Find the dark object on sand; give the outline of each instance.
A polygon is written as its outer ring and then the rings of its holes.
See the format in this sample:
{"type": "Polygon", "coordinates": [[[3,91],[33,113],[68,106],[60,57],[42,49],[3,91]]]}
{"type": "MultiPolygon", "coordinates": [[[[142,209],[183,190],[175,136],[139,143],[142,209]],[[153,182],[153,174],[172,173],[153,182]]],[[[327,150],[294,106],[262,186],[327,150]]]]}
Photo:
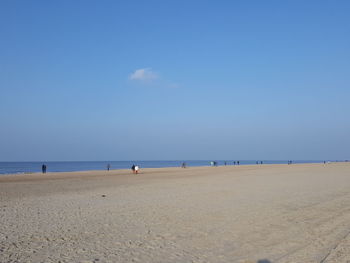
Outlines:
{"type": "Polygon", "coordinates": [[[46,173],[47,167],[44,163],[42,166],[42,173],[46,173]]]}

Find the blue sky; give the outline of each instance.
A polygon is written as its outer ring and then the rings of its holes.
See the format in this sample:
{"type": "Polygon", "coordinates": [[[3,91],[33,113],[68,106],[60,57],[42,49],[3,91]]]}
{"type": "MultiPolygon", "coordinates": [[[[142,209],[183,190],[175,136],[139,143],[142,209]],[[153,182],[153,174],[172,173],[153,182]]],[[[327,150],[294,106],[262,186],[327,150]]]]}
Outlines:
{"type": "Polygon", "coordinates": [[[350,159],[350,1],[123,1],[21,1],[0,1],[0,161],[91,160],[236,159],[350,159]]]}

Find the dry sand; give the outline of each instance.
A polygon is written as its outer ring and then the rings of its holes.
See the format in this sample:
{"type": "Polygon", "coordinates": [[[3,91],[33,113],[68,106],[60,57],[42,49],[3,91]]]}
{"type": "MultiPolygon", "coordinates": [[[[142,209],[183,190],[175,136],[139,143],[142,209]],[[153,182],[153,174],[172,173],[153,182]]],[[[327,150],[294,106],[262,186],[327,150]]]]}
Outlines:
{"type": "Polygon", "coordinates": [[[140,175],[134,175],[127,171],[101,171],[0,176],[0,262],[188,262],[350,262],[350,163],[332,163],[327,165],[319,164],[236,166],[218,167],[142,169],[140,175]]]}

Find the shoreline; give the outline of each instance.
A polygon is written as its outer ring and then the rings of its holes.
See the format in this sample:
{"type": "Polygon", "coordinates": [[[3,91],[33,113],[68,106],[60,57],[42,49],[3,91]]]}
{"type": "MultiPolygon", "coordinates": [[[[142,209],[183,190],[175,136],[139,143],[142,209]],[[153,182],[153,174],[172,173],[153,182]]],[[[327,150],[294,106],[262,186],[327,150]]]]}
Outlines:
{"type": "MultiPolygon", "coordinates": [[[[77,178],[89,177],[110,176],[116,176],[133,175],[131,169],[110,169],[109,171],[105,170],[92,170],[74,171],[52,172],[41,173],[41,172],[26,173],[4,174],[0,174],[0,183],[4,182],[13,181],[45,180],[77,178]]],[[[350,162],[345,162],[319,163],[294,163],[289,165],[287,164],[246,164],[234,165],[208,166],[193,166],[185,168],[177,167],[140,168],[142,169],[138,175],[144,175],[152,173],[167,172],[171,172],[178,171],[178,172],[191,170],[196,171],[200,170],[213,169],[214,173],[216,169],[224,169],[231,170],[229,169],[240,170],[245,170],[264,168],[269,168],[285,166],[287,167],[296,166],[307,166],[320,165],[325,166],[335,164],[350,164],[350,162]]]]}
{"type": "MultiPolygon", "coordinates": [[[[102,171],[106,170],[106,165],[111,164],[111,170],[129,170],[133,163],[137,163],[142,169],[155,168],[172,168],[181,167],[182,162],[187,163],[187,168],[204,167],[211,167],[210,161],[204,160],[188,160],[180,161],[176,160],[174,161],[103,161],[71,161],[67,162],[63,161],[33,162],[0,162],[0,177],[6,175],[18,175],[16,174],[26,175],[42,173],[40,168],[43,163],[47,165],[48,172],[53,173],[76,172],[102,171]],[[10,166],[6,167],[8,163],[19,164],[16,168],[10,166]],[[80,163],[93,164],[86,167],[80,163]],[[36,164],[29,167],[24,164],[36,164]],[[127,162],[131,165],[126,167],[125,162],[127,162]],[[76,163],[76,165],[64,165],[67,163],[72,164],[76,163]],[[158,162],[162,163],[164,164],[153,164],[158,162]],[[100,165],[96,165],[96,163],[101,163],[100,165]],[[124,163],[123,166],[119,163],[124,163]],[[16,171],[10,171],[12,170],[18,170],[16,171]]],[[[263,160],[263,164],[257,163],[252,160],[241,160],[239,165],[233,163],[234,161],[219,160],[218,163],[220,167],[225,166],[224,163],[227,162],[227,166],[255,165],[265,165],[288,164],[289,160],[263,160]]],[[[316,160],[294,160],[292,164],[294,165],[298,164],[302,164],[323,163],[324,161],[316,160]]],[[[334,163],[347,162],[346,159],[342,161],[326,161],[334,163]]]]}
{"type": "MultiPolygon", "coordinates": [[[[251,163],[247,164],[243,163],[238,164],[240,165],[234,164],[226,164],[228,165],[221,164],[216,167],[246,166],[251,166],[272,165],[288,165],[288,163],[269,163],[257,164],[251,163]]],[[[107,169],[93,169],[89,170],[84,170],[62,171],[47,171],[46,174],[67,173],[71,173],[94,172],[99,172],[106,171],[107,173],[107,169]]],[[[0,177],[2,176],[6,176],[13,175],[11,176],[20,175],[31,175],[44,174],[40,171],[36,171],[34,172],[28,172],[6,173],[0,173],[0,177]]],[[[308,162],[298,161],[296,161],[289,165],[313,164],[324,164],[324,163],[320,161],[308,162]]],[[[175,168],[181,168],[180,164],[179,166],[175,166],[153,167],[139,167],[142,169],[152,169],[175,168]]],[[[213,167],[214,166],[208,165],[188,166],[185,168],[213,167]]],[[[327,164],[334,163],[346,163],[349,161],[329,161],[325,163],[327,164]]],[[[110,171],[130,170],[130,168],[117,168],[115,169],[110,169],[110,171]]],[[[55,162],[57,161],[52,161],[55,163],[59,163],[61,161],[55,162]]],[[[46,164],[50,162],[43,162],[42,163],[46,164]]],[[[31,162],[26,162],[29,163],[33,163],[31,162]]],[[[74,162],[76,161],[72,161],[70,162],[74,162]]],[[[89,162],[91,161],[87,161],[85,162],[89,162]]],[[[37,163],[41,163],[41,162],[37,162],[37,163]]],[[[6,163],[8,162],[3,162],[6,163]]]]}

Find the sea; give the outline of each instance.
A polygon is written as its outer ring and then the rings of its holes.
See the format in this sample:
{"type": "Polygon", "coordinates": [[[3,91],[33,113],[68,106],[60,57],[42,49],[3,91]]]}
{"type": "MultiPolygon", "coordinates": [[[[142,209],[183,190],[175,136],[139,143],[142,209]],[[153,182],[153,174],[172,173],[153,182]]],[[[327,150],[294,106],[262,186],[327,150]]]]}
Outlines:
{"type": "MultiPolygon", "coordinates": [[[[16,174],[20,173],[25,174],[41,172],[41,168],[44,163],[47,167],[47,172],[65,172],[78,171],[101,170],[106,170],[109,163],[111,169],[129,169],[133,164],[137,165],[141,168],[150,168],[173,167],[180,167],[184,161],[188,167],[210,166],[212,161],[216,161],[218,166],[229,165],[234,165],[235,161],[237,166],[237,161],[231,160],[180,160],[166,161],[163,160],[159,161],[60,161],[38,162],[0,162],[0,174],[16,174]]],[[[239,160],[239,165],[251,165],[263,162],[263,164],[287,164],[289,160],[239,160]]],[[[292,163],[323,163],[323,160],[293,160],[292,163]]]]}

